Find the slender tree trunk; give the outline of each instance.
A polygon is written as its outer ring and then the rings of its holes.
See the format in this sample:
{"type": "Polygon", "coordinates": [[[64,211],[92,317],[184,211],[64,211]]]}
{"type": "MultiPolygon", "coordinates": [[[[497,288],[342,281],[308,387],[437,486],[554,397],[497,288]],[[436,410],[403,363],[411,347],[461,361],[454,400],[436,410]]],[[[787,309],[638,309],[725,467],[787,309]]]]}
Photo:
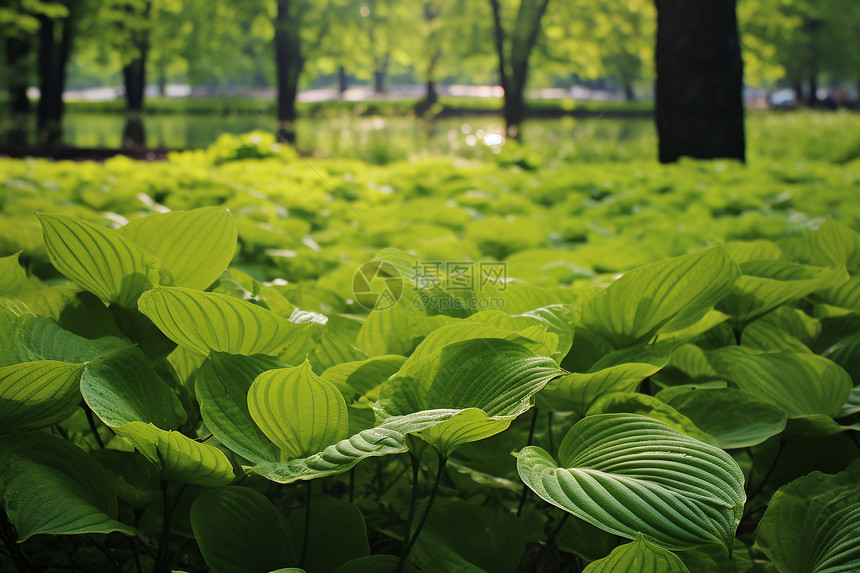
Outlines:
{"type": "Polygon", "coordinates": [[[631,102],[636,101],[636,93],[634,88],[631,82],[623,79],[622,84],[624,95],[626,101],[631,102]]]}
{"type": "Polygon", "coordinates": [[[802,83],[800,81],[796,81],[792,83],[792,89],[794,94],[795,100],[795,105],[800,105],[804,100],[802,83]]]}
{"type": "Polygon", "coordinates": [[[341,98],[342,98],[348,88],[348,79],[346,71],[344,66],[342,65],[338,67],[338,88],[341,98]]]}
{"type": "Polygon", "coordinates": [[[374,92],[377,94],[385,93],[386,88],[385,83],[390,57],[387,51],[374,72],[374,92]]]}
{"type": "MultiPolygon", "coordinates": [[[[149,30],[145,27],[141,30],[134,32],[133,41],[136,52],[135,57],[123,67],[123,78],[126,102],[126,123],[123,135],[123,146],[128,147],[141,147],[145,145],[145,131],[142,117],[143,113],[146,83],[146,71],[149,47],[149,30]]],[[[150,14],[152,3],[147,2],[142,13],[134,15],[148,20],[150,14]]]]}
{"type": "Polygon", "coordinates": [[[304,64],[299,35],[300,23],[292,10],[292,0],[278,0],[278,6],[275,34],[276,68],[278,85],[277,108],[279,126],[278,137],[284,141],[294,143],[296,139],[295,126],[296,116],[296,98],[298,90],[298,81],[304,64]]]}
{"type": "Polygon", "coordinates": [[[807,105],[811,107],[816,107],[819,103],[817,95],[818,89],[817,75],[813,73],[809,75],[808,84],[808,94],[807,105]]]}
{"type": "Polygon", "coordinates": [[[27,38],[20,38],[8,37],[5,42],[6,58],[10,73],[8,82],[9,100],[9,108],[11,120],[8,136],[9,143],[13,145],[26,145],[29,137],[31,114],[31,105],[27,93],[30,81],[30,77],[27,60],[31,49],[31,41],[27,38]]]}
{"type": "Polygon", "coordinates": [[[541,20],[546,11],[549,0],[521,0],[516,19],[516,25],[509,39],[502,24],[500,0],[489,0],[492,9],[496,50],[498,58],[500,81],[504,93],[503,114],[506,125],[507,138],[521,139],[520,127],[525,115],[525,89],[528,77],[529,65],[529,57],[537,39],[541,24],[541,20]],[[508,55],[508,45],[510,50],[508,55]]]}
{"type": "Polygon", "coordinates": [[[52,19],[42,15],[38,17],[40,22],[38,64],[40,80],[40,97],[37,109],[37,137],[38,143],[51,146],[60,143],[62,136],[62,119],[64,110],[63,97],[66,81],[66,70],[71,50],[73,34],[73,16],[77,5],[70,1],[67,5],[70,15],[62,19],[52,19]]]}
{"type": "Polygon", "coordinates": [[[744,115],[742,97],[743,64],[739,44],[735,0],[656,0],[658,20],[656,55],[656,122],[659,139],[659,158],[662,163],[676,162],[682,155],[705,159],[724,157],[745,161],[744,115]]]}

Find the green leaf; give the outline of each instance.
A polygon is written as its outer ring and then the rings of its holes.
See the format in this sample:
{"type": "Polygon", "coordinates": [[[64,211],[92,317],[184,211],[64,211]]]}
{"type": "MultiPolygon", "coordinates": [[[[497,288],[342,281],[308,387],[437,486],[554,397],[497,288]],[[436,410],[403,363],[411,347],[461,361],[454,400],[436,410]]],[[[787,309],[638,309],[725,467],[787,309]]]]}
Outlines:
{"type": "Polygon", "coordinates": [[[342,363],[327,369],[322,373],[321,378],[334,384],[341,392],[346,399],[351,400],[358,396],[374,401],[378,398],[380,388],[383,382],[398,371],[406,360],[404,357],[396,355],[383,355],[364,360],[342,363]]]}
{"type": "Polygon", "coordinates": [[[141,351],[133,346],[101,357],[89,363],[81,379],[81,392],[87,404],[104,423],[113,428],[137,421],[153,424],[164,429],[177,429],[186,419],[186,414],[177,396],[166,382],[157,374],[141,351]]]}
{"type": "MultiPolygon", "coordinates": [[[[369,556],[370,552],[365,522],[361,512],[354,504],[325,497],[312,499],[308,534],[306,556],[302,566],[309,573],[325,573],[336,570],[341,566],[355,559],[369,556]]],[[[289,522],[293,539],[299,540],[303,538],[305,530],[305,511],[303,507],[291,514],[289,522]]]]}
{"type": "Polygon", "coordinates": [[[419,573],[418,569],[406,562],[402,568],[398,570],[399,558],[395,555],[378,554],[370,556],[356,559],[344,564],[334,571],[334,573],[399,573],[419,573]]]}
{"type": "Polygon", "coordinates": [[[802,263],[823,266],[844,266],[853,271],[860,270],[860,235],[844,224],[828,218],[819,229],[793,242],[787,242],[789,254],[802,263]]]}
{"type": "Polygon", "coordinates": [[[159,483],[160,477],[158,468],[150,461],[137,452],[120,451],[111,449],[102,449],[90,451],[90,456],[94,457],[99,464],[111,476],[113,485],[118,497],[136,509],[142,510],[155,501],[161,499],[163,494],[159,483]]]}
{"type": "Polygon", "coordinates": [[[159,287],[146,292],[140,297],[139,308],[164,334],[176,343],[206,355],[213,351],[244,355],[263,354],[282,354],[292,347],[302,347],[311,333],[321,327],[317,322],[296,323],[254,304],[221,294],[204,292],[178,287],[159,287]]]}
{"type": "Polygon", "coordinates": [[[662,422],[674,429],[690,437],[711,445],[717,445],[716,440],[696,426],[689,418],[655,397],[639,393],[631,392],[627,393],[613,393],[605,395],[595,402],[586,414],[590,416],[593,415],[611,413],[626,413],[643,415],[662,422]]]}
{"type": "MultiPolygon", "coordinates": [[[[672,397],[666,401],[670,406],[693,421],[697,427],[715,438],[718,446],[723,449],[743,448],[758,444],[782,432],[786,425],[787,417],[782,410],[766,402],[761,401],[748,394],[731,388],[721,389],[692,389],[683,393],[673,393],[672,397]]],[[[656,398],[663,399],[659,393],[656,398]]]]}
{"type": "Polygon", "coordinates": [[[377,309],[372,311],[367,317],[358,334],[355,345],[369,356],[374,356],[388,354],[397,354],[405,356],[411,354],[424,337],[437,328],[455,321],[455,319],[444,315],[429,316],[423,312],[414,308],[406,299],[406,290],[403,296],[397,304],[390,308],[383,310],[377,309]]]}
{"type": "Polygon", "coordinates": [[[776,353],[754,354],[740,347],[728,347],[712,353],[712,364],[725,378],[743,391],[761,400],[777,406],[787,413],[789,419],[818,414],[834,417],[847,400],[852,388],[850,377],[840,366],[825,358],[811,354],[780,352],[776,353]]]}
{"type": "Polygon", "coordinates": [[[227,487],[202,491],[191,506],[191,522],[195,536],[207,565],[215,573],[226,573],[267,572],[286,566],[297,564],[298,560],[287,521],[268,499],[259,492],[243,487],[227,487]]]}
{"type": "Polygon", "coordinates": [[[528,446],[519,453],[517,465],[520,477],[541,498],[604,530],[628,538],[635,538],[639,532],[647,539],[670,549],[684,549],[715,543],[731,548],[744,503],[743,474],[735,461],[722,450],[695,440],[651,418],[629,414],[605,414],[584,418],[569,431],[560,448],[558,465],[541,447],[528,446]]]}
{"type": "Polygon", "coordinates": [[[558,532],[554,541],[555,545],[562,551],[580,556],[586,561],[593,561],[607,556],[618,543],[617,537],[596,527],[591,524],[572,515],[566,514],[570,516],[558,532]]]}
{"type": "Polygon", "coordinates": [[[580,323],[589,330],[611,341],[616,348],[622,348],[649,341],[655,334],[680,330],[695,323],[718,301],[729,292],[740,274],[739,269],[722,247],[718,246],[684,256],[663,260],[627,273],[582,305],[580,323]]]}
{"type": "Polygon", "coordinates": [[[15,333],[17,337],[30,351],[44,359],[80,363],[91,361],[100,356],[125,348],[131,348],[130,343],[115,337],[107,336],[95,339],[87,339],[65,330],[49,319],[42,316],[24,315],[19,320],[15,333]]]}
{"type": "Polygon", "coordinates": [[[425,570],[433,568],[437,570],[455,571],[468,564],[478,567],[482,570],[495,573],[512,573],[517,570],[526,549],[526,538],[516,514],[496,511],[457,499],[441,500],[435,505],[410,556],[410,560],[425,570]]]}
{"type": "Polygon", "coordinates": [[[307,361],[299,366],[268,371],[257,376],[248,393],[248,406],[251,417],[264,434],[282,450],[282,459],[297,459],[313,454],[346,437],[348,428],[347,407],[343,397],[337,387],[315,375],[307,361]]]}
{"type": "Polygon", "coordinates": [[[26,272],[23,267],[19,264],[19,252],[12,255],[4,257],[0,257],[0,295],[15,298],[23,292],[42,288],[41,283],[34,277],[27,276],[26,272]]]}
{"type": "Polygon", "coordinates": [[[756,543],[780,571],[796,573],[829,573],[857,571],[860,566],[860,545],[857,541],[860,530],[860,462],[855,461],[845,471],[832,475],[816,471],[782,486],[772,498],[756,532],[756,543]]]}
{"type": "Polygon", "coordinates": [[[569,374],[550,383],[541,393],[541,397],[546,397],[556,410],[572,410],[584,415],[596,400],[604,395],[615,392],[633,392],[645,378],[653,375],[668,363],[671,351],[662,345],[642,345],[610,353],[591,367],[589,372],[569,374]]]}
{"type": "Polygon", "coordinates": [[[197,442],[179,432],[163,430],[145,422],[132,422],[114,429],[117,435],[126,439],[145,457],[160,467],[163,479],[210,487],[229,484],[234,478],[232,466],[224,454],[218,448],[197,442]]]}
{"type": "Polygon", "coordinates": [[[537,356],[523,346],[507,340],[491,338],[479,338],[450,344],[415,362],[407,361],[398,373],[384,384],[374,408],[379,419],[424,411],[446,409],[471,411],[456,415],[446,422],[448,427],[440,426],[423,433],[422,437],[442,451],[448,451],[457,445],[489,436],[504,430],[513,419],[530,408],[535,394],[560,372],[552,358],[537,356]]]}
{"type": "Polygon", "coordinates": [[[0,489],[6,514],[15,526],[20,541],[25,540],[36,534],[75,534],[119,532],[134,536],[137,532],[131,527],[117,521],[117,504],[110,478],[99,465],[82,450],[70,442],[47,433],[33,432],[25,434],[16,434],[0,437],[0,465],[3,469],[0,479],[0,489]]]}
{"type": "Polygon", "coordinates": [[[584,569],[582,573],[611,573],[619,571],[627,571],[639,573],[690,573],[679,557],[656,544],[650,542],[641,535],[637,535],[636,539],[632,542],[618,547],[611,552],[609,556],[591,563],[584,569]]]}
{"type": "Polygon", "coordinates": [[[222,207],[208,207],[194,210],[152,214],[133,220],[119,230],[119,234],[159,259],[173,273],[174,285],[202,290],[210,286],[228,266],[235,252],[237,240],[237,229],[232,214],[222,207]]]}
{"type": "Polygon", "coordinates": [[[65,419],[74,411],[80,401],[79,382],[84,369],[84,364],[71,364],[55,361],[35,361],[0,368],[0,431],[5,432],[46,427],[65,419]]]}
{"type": "Polygon", "coordinates": [[[817,291],[836,286],[848,280],[848,276],[844,268],[829,268],[815,267],[782,261],[753,261],[741,265],[742,275],[737,281],[730,294],[717,304],[717,309],[731,316],[731,322],[738,328],[791,301],[802,298],[817,291]]]}
{"type": "Polygon", "coordinates": [[[41,214],[39,218],[43,228],[44,240],[51,262],[57,270],[83,288],[93,293],[106,302],[115,303],[127,308],[133,308],[140,294],[156,285],[171,284],[170,274],[159,260],[116,232],[69,216],[41,214]]]}
{"type": "Polygon", "coordinates": [[[195,386],[202,416],[207,427],[223,445],[252,462],[277,461],[280,457],[279,449],[266,436],[253,421],[248,406],[248,391],[256,377],[266,371],[286,366],[276,359],[265,355],[256,355],[247,357],[214,352],[203,364],[198,371],[195,386]]]}

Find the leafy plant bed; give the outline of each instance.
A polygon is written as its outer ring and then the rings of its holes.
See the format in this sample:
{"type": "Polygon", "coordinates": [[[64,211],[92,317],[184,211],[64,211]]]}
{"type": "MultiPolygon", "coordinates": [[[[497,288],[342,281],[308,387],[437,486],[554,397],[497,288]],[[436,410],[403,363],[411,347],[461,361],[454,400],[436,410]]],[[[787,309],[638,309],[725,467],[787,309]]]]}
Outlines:
{"type": "Polygon", "coordinates": [[[3,503],[1,569],[5,571],[454,571],[781,571],[852,571],[860,567],[860,419],[860,246],[857,166],[693,163],[667,168],[646,164],[560,167],[530,172],[528,157],[501,154],[498,165],[428,160],[378,167],[352,161],[305,161],[256,134],[147,165],[118,157],[101,164],[0,161],[0,361],[0,493],[3,503]]]}

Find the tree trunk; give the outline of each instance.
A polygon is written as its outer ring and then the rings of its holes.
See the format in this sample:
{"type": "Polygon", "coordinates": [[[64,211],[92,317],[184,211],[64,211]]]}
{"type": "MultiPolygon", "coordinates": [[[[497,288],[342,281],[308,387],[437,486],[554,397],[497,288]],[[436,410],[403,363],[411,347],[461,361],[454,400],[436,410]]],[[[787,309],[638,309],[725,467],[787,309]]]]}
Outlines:
{"type": "Polygon", "coordinates": [[[279,139],[289,143],[296,143],[295,123],[297,115],[295,106],[298,89],[298,82],[304,63],[299,36],[300,26],[296,16],[290,12],[292,0],[278,0],[278,7],[275,31],[276,70],[278,83],[277,108],[279,126],[278,135],[279,139]]]}
{"type": "Polygon", "coordinates": [[[386,53],[374,72],[374,92],[377,94],[385,93],[385,81],[387,73],[387,69],[389,64],[389,54],[386,53]]]}
{"type": "Polygon", "coordinates": [[[146,46],[140,46],[140,55],[123,68],[123,77],[126,100],[126,124],[123,135],[123,147],[139,147],[145,145],[145,132],[142,119],[146,80],[146,46]]]}
{"type": "Polygon", "coordinates": [[[37,140],[39,144],[51,146],[60,143],[62,138],[63,94],[65,88],[67,63],[70,55],[73,32],[72,27],[72,12],[75,7],[71,1],[68,5],[70,15],[66,18],[55,20],[39,14],[40,27],[39,38],[38,68],[40,79],[40,97],[37,109],[37,140]]]}
{"type": "Polygon", "coordinates": [[[802,84],[799,80],[792,83],[792,89],[794,94],[795,100],[795,105],[800,105],[804,101],[802,84]]]}
{"type": "Polygon", "coordinates": [[[636,93],[634,88],[631,82],[625,80],[623,83],[623,90],[625,99],[627,102],[631,102],[636,101],[636,93]]]}
{"type": "Polygon", "coordinates": [[[8,37],[5,42],[6,58],[10,73],[8,81],[9,101],[9,108],[11,120],[8,133],[8,140],[11,145],[27,145],[29,136],[31,113],[31,105],[27,93],[30,78],[27,59],[31,49],[31,43],[29,38],[20,38],[8,37]]]}
{"type": "Polygon", "coordinates": [[[744,115],[742,97],[743,64],[740,51],[736,12],[736,0],[656,0],[657,13],[656,80],[655,114],[659,141],[659,158],[662,163],[676,162],[682,155],[705,159],[724,157],[745,161],[744,115]]]}
{"type": "Polygon", "coordinates": [[[348,79],[346,71],[344,66],[342,65],[338,67],[338,90],[341,97],[342,98],[348,88],[348,79]]]}
{"type": "Polygon", "coordinates": [[[808,94],[807,105],[811,107],[816,107],[819,103],[817,95],[818,89],[817,76],[815,73],[811,73],[808,82],[809,89],[808,94]]]}

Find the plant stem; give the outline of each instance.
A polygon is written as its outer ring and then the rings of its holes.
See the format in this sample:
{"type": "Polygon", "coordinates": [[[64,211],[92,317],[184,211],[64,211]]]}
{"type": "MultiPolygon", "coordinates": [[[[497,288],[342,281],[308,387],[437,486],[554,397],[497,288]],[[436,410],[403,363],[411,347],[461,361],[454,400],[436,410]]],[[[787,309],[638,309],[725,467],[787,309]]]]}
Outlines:
{"type": "Polygon", "coordinates": [[[555,453],[554,437],[553,428],[553,424],[554,412],[550,409],[547,414],[547,426],[549,442],[549,449],[551,454],[555,453]]]}
{"type": "Polygon", "coordinates": [[[785,439],[780,436],[778,449],[768,470],[753,492],[748,495],[747,500],[748,502],[760,493],[766,483],[773,473],[777,465],[785,444],[785,439]]]}
{"type": "MultiPolygon", "coordinates": [[[[538,409],[535,405],[531,422],[526,446],[530,446],[533,440],[534,432],[538,415],[538,409]]],[[[523,511],[528,492],[528,488],[524,482],[520,500],[516,515],[518,517],[520,517],[523,511]]]]}
{"type": "Polygon", "coordinates": [[[304,566],[307,550],[310,532],[311,506],[312,482],[313,481],[309,480],[306,483],[305,510],[305,515],[304,534],[302,544],[300,560],[300,567],[304,566]]]}
{"type": "Polygon", "coordinates": [[[32,570],[29,561],[22,551],[20,545],[15,540],[17,536],[12,529],[9,522],[5,511],[0,511],[0,535],[7,546],[17,568],[21,573],[25,573],[32,570]]]}
{"type": "Polygon", "coordinates": [[[565,512],[564,516],[560,520],[547,540],[546,544],[542,547],[535,559],[533,570],[536,570],[541,560],[550,547],[553,547],[555,539],[562,528],[570,516],[570,513],[565,512]]]}
{"type": "MultiPolygon", "coordinates": [[[[136,567],[138,573],[142,573],[142,568],[140,560],[140,556],[139,552],[137,535],[129,538],[130,540],[131,546],[136,567]]],[[[139,521],[143,510],[137,510],[137,508],[134,512],[134,526],[136,530],[139,525],[139,521]]]]}
{"type": "Polygon", "coordinates": [[[414,518],[415,509],[417,504],[417,498],[418,484],[420,469],[420,460],[411,450],[409,454],[412,466],[412,487],[410,504],[403,541],[403,548],[401,552],[401,561],[405,561],[405,555],[411,535],[411,529],[414,518]]]}
{"type": "Polygon", "coordinates": [[[349,488],[348,499],[349,503],[353,503],[354,497],[355,475],[355,466],[349,471],[349,488]]]}
{"type": "Polygon", "coordinates": [[[439,465],[430,494],[427,505],[415,531],[401,555],[396,568],[395,573],[401,573],[407,558],[418,538],[428,518],[441,482],[447,462],[447,456],[439,455],[439,465]]]}
{"type": "Polygon", "coordinates": [[[168,558],[170,526],[170,522],[184,490],[187,484],[183,484],[172,501],[168,493],[168,483],[162,479],[161,485],[163,496],[163,513],[162,528],[158,551],[153,572],[158,573],[169,571],[171,562],[168,558]]]}
{"type": "Polygon", "coordinates": [[[105,449],[105,445],[98,431],[93,414],[92,410],[82,400],[81,406],[85,413],[88,421],[89,426],[91,430],[100,449],[105,449]]]}

